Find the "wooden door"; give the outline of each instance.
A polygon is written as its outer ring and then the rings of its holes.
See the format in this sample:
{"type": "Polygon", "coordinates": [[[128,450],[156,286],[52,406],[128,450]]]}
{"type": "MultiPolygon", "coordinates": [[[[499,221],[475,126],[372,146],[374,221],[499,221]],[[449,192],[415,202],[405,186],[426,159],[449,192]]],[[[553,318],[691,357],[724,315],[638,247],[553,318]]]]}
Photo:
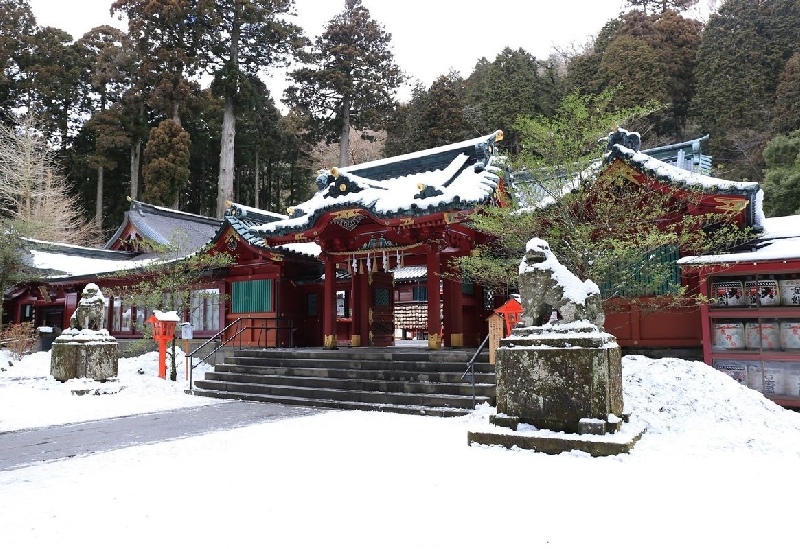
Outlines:
{"type": "Polygon", "coordinates": [[[393,273],[372,273],[372,280],[369,286],[369,327],[371,344],[380,347],[390,346],[394,345],[394,296],[393,273]]]}

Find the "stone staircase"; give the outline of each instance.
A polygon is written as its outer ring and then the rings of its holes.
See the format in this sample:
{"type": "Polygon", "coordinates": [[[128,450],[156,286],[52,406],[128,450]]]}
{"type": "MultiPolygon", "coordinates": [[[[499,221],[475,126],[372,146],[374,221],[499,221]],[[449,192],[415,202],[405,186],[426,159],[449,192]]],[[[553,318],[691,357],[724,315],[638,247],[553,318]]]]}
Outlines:
{"type": "MultiPolygon", "coordinates": [[[[193,395],[277,403],[292,405],[359,410],[374,410],[448,417],[467,414],[473,408],[473,390],[469,374],[461,379],[476,349],[445,349],[431,351],[423,347],[398,346],[383,348],[341,348],[337,350],[309,349],[249,349],[235,350],[202,379],[194,382],[193,395]]],[[[495,366],[488,364],[488,352],[482,352],[475,361],[475,404],[495,401],[495,366]]]]}

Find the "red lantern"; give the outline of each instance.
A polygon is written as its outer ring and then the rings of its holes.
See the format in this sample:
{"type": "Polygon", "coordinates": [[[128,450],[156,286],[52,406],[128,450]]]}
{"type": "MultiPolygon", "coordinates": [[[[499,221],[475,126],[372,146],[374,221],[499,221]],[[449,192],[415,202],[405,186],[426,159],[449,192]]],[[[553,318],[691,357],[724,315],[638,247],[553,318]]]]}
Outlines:
{"type": "Polygon", "coordinates": [[[177,325],[181,320],[176,311],[164,312],[155,310],[152,316],[145,322],[153,324],[153,339],[159,343],[159,377],[166,380],[166,343],[175,338],[175,330],[177,325]]]}
{"type": "Polygon", "coordinates": [[[504,317],[505,321],[505,337],[509,336],[513,328],[520,322],[523,309],[521,304],[515,299],[510,299],[502,306],[494,310],[494,312],[504,317]]]}

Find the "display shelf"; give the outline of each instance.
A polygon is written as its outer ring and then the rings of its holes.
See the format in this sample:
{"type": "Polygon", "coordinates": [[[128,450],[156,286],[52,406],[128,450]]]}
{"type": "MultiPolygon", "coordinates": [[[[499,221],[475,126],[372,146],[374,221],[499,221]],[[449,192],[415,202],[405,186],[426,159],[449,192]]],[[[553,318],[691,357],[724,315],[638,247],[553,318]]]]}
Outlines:
{"type": "Polygon", "coordinates": [[[709,301],[702,306],[704,360],[716,369],[725,373],[747,387],[760,392],[767,398],[783,406],[800,407],[800,274],[796,271],[741,271],[732,274],[709,276],[704,282],[709,301]]]}
{"type": "Polygon", "coordinates": [[[709,308],[708,313],[709,317],[714,318],[767,318],[790,318],[795,317],[800,318],[800,307],[764,307],[760,308],[709,308]]]}

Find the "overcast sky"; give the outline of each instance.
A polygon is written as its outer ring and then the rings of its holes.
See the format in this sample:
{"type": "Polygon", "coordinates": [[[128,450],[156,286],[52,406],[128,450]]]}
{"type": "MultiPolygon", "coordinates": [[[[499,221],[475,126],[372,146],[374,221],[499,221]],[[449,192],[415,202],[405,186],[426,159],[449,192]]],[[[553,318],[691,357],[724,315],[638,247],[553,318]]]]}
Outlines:
{"type": "MultiPolygon", "coordinates": [[[[362,0],[372,17],[390,31],[396,60],[413,82],[418,80],[428,86],[439,76],[454,68],[465,77],[469,76],[476,62],[483,56],[492,61],[504,47],[522,48],[540,59],[547,58],[556,48],[584,45],[610,19],[617,16],[626,4],[625,0],[509,0],[493,3],[482,0],[362,0]]],[[[125,23],[111,18],[109,10],[113,0],[29,0],[38,23],[43,26],[53,26],[67,31],[76,39],[95,26],[108,23],[125,28],[125,23]]],[[[326,22],[344,9],[344,0],[296,0],[297,22],[311,38],[321,33],[326,22]]],[[[284,85],[279,76],[268,83],[273,97],[280,99],[284,85]]],[[[409,94],[407,89],[400,96],[409,94]]]]}

